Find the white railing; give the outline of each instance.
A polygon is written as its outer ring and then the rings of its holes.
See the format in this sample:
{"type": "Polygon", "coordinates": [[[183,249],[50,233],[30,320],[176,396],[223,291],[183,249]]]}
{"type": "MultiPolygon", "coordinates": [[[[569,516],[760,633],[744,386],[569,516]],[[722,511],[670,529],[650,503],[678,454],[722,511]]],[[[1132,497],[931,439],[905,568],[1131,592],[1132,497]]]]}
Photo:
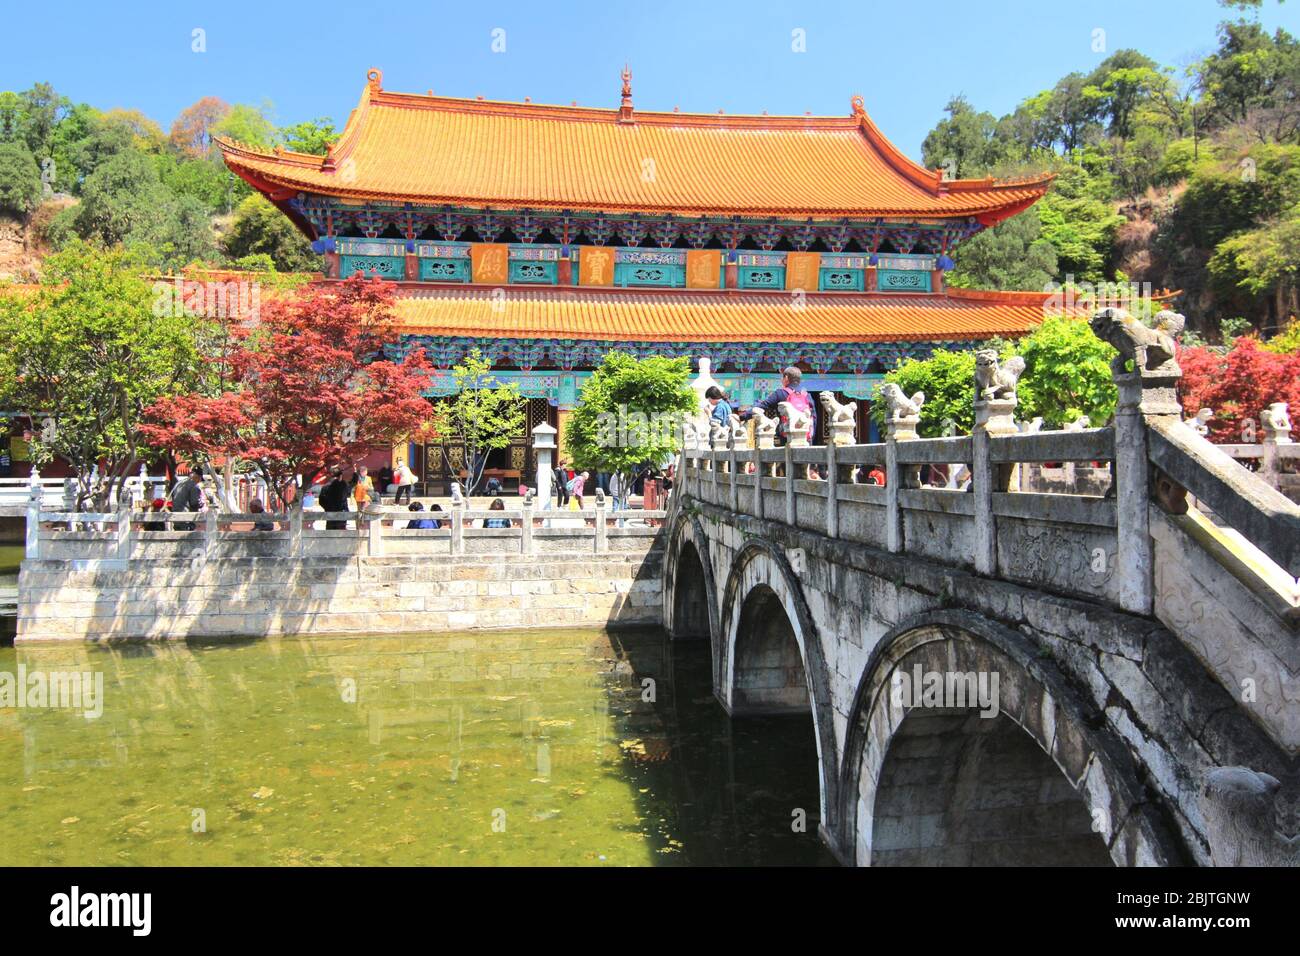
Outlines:
{"type": "Polygon", "coordinates": [[[219,557],[285,557],[405,554],[535,554],[547,551],[609,553],[620,541],[654,538],[667,515],[664,510],[612,509],[600,498],[593,508],[580,511],[553,510],[528,503],[502,510],[471,508],[454,501],[448,511],[411,511],[404,507],[376,506],[361,512],[292,511],[288,513],[176,512],[157,514],[132,508],[100,513],[47,510],[42,503],[29,503],[26,559],[31,560],[79,560],[182,559],[200,562],[219,557]],[[422,520],[439,521],[439,527],[411,529],[410,523],[422,520]],[[507,527],[483,527],[487,521],[505,521],[507,527]]]}

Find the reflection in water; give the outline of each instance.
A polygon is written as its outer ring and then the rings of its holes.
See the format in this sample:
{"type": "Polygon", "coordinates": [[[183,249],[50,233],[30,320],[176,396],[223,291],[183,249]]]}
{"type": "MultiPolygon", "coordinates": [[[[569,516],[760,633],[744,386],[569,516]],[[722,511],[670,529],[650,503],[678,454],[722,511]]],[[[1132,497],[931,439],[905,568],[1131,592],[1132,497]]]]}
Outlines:
{"type": "Polygon", "coordinates": [[[531,631],[428,636],[266,640],[245,643],[50,647],[0,649],[0,670],[102,670],[105,708],[97,721],[63,710],[0,710],[0,864],[423,864],[602,865],[831,864],[817,836],[817,768],[811,717],[729,720],[711,695],[707,641],[670,645],[660,632],[531,631]],[[804,832],[791,828],[800,808],[808,815],[804,832]]]}

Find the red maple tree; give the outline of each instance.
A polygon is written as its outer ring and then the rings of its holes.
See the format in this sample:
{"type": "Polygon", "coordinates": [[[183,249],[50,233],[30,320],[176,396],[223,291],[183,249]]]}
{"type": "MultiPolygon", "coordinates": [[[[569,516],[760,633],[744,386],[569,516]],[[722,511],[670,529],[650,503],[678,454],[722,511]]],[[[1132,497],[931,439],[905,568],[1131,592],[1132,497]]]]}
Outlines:
{"type": "Polygon", "coordinates": [[[1278,354],[1261,349],[1255,337],[1242,337],[1235,340],[1231,349],[1225,353],[1206,347],[1179,349],[1178,361],[1184,373],[1179,385],[1179,395],[1185,414],[1192,417],[1202,408],[1209,408],[1215,413],[1208,423],[1212,442],[1241,443],[1243,423],[1248,418],[1257,422],[1263,409],[1275,402],[1287,402],[1293,416],[1300,418],[1300,353],[1278,354]]]}
{"type": "Polygon", "coordinates": [[[433,408],[423,395],[433,372],[421,349],[395,361],[384,356],[384,346],[399,339],[392,311],[393,285],[357,276],[330,286],[312,286],[262,304],[260,321],[231,328],[234,344],[208,361],[226,363],[232,386],[216,395],[193,393],[163,399],[147,409],[141,430],[147,443],[202,462],[231,458],[248,463],[286,506],[299,475],[307,482],[322,468],[355,463],[376,447],[393,444],[428,428],[433,408]]]}

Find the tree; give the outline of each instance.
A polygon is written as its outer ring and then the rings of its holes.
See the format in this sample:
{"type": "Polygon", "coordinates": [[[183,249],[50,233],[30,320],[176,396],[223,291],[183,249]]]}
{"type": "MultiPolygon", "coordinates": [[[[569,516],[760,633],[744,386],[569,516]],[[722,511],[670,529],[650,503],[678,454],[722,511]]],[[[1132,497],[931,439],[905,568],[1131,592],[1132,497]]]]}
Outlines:
{"type": "Polygon", "coordinates": [[[269,115],[273,109],[272,104],[268,102],[259,107],[246,104],[234,104],[220,120],[213,124],[211,131],[218,135],[247,145],[268,149],[280,144],[282,137],[280,132],[270,120],[269,115]]]}
{"type": "Polygon", "coordinates": [[[188,196],[177,196],[160,181],[153,158],[133,148],[112,156],[89,176],[84,184],[81,203],[59,214],[51,228],[51,234],[57,237],[68,227],[80,238],[108,247],[120,244],[148,247],[151,267],[164,269],[176,269],[196,259],[205,260],[215,257],[215,245],[207,210],[198,199],[188,196]]]}
{"type": "Polygon", "coordinates": [[[1094,427],[1102,426],[1114,415],[1117,393],[1109,363],[1117,355],[1113,347],[1097,338],[1092,332],[1086,320],[1059,316],[1048,316],[1034,332],[1010,346],[1005,354],[1018,353],[1027,363],[1018,384],[1018,417],[1025,421],[1041,416],[1048,426],[1063,426],[1086,414],[1094,427]]]}
{"type": "MultiPolygon", "coordinates": [[[[975,351],[938,348],[926,359],[907,359],[885,374],[884,381],[896,384],[909,396],[919,391],[925,393],[926,401],[922,407],[918,432],[923,438],[969,433],[974,427],[975,351]]],[[[885,403],[873,402],[872,413],[878,425],[884,427],[885,403]]]]}
{"type": "Polygon", "coordinates": [[[1244,419],[1258,420],[1261,411],[1273,402],[1287,402],[1292,410],[1300,409],[1300,352],[1280,353],[1263,350],[1254,336],[1244,336],[1236,339],[1228,352],[1207,347],[1179,349],[1178,361],[1183,371],[1178,390],[1185,414],[1192,416],[1202,408],[1209,408],[1215,413],[1208,423],[1211,440],[1218,442],[1240,442],[1244,419]]]}
{"type": "Polygon", "coordinates": [[[997,161],[997,145],[994,138],[996,119],[988,112],[977,112],[964,96],[958,95],[952,98],[944,108],[949,117],[939,122],[923,141],[922,152],[924,165],[931,168],[943,168],[950,171],[952,178],[968,178],[982,174],[997,161]]]}
{"type": "Polygon", "coordinates": [[[490,451],[504,449],[524,427],[524,404],[515,383],[502,383],[491,375],[491,362],[483,358],[479,349],[473,349],[462,362],[450,369],[454,394],[436,404],[431,427],[441,444],[448,474],[455,472],[449,450],[455,446],[466,468],[465,495],[471,495],[478,486],[490,451]]]}
{"type": "Polygon", "coordinates": [[[567,421],[565,432],[565,452],[576,468],[617,475],[618,507],[625,507],[634,479],[642,468],[660,465],[679,449],[683,418],[698,411],[698,397],[689,384],[690,359],[653,356],[639,360],[623,352],[610,351],[582,388],[579,403],[567,421]]]}
{"type": "Polygon", "coordinates": [[[179,113],[171,128],[169,138],[170,144],[183,154],[195,159],[205,159],[211,154],[211,135],[214,128],[230,111],[230,105],[216,96],[205,96],[179,113]]]}
{"type": "Polygon", "coordinates": [[[1257,296],[1273,296],[1272,311],[1276,325],[1280,325],[1286,316],[1297,311],[1297,290],[1300,285],[1300,203],[1283,218],[1255,229],[1240,233],[1220,243],[1207,264],[1211,276],[1221,284],[1235,286],[1257,296]]]}
{"type": "Polygon", "coordinates": [[[340,134],[336,131],[331,120],[327,117],[322,117],[285,127],[281,131],[285,147],[296,152],[317,155],[326,155],[330,146],[337,140],[340,134]]]}
{"type": "Polygon", "coordinates": [[[1057,273],[1058,265],[1056,251],[1052,244],[1042,237],[1038,209],[1033,206],[1022,213],[979,233],[962,243],[955,255],[956,268],[946,279],[954,287],[1035,291],[1044,289],[1057,273]]]}
{"type": "Polygon", "coordinates": [[[231,330],[234,342],[207,361],[229,363],[231,386],[217,394],[199,388],[152,404],[142,431],[151,444],[189,457],[210,468],[215,459],[235,459],[249,464],[285,506],[299,477],[308,482],[321,468],[355,463],[372,449],[397,442],[428,424],[432,411],[423,393],[430,383],[430,368],[421,349],[398,361],[381,358],[383,347],[397,336],[392,307],[394,293],[391,284],[354,277],[331,287],[309,286],[262,304],[260,323],[231,330]]]}
{"type": "Polygon", "coordinates": [[[1125,220],[1114,210],[1109,198],[1109,177],[1095,166],[1102,158],[1095,155],[1081,164],[1071,163],[1061,166],[1051,188],[1037,206],[1042,226],[1041,236],[1055,248],[1060,273],[1080,281],[1097,282],[1105,279],[1116,229],[1125,220]]]}
{"type": "Polygon", "coordinates": [[[19,142],[2,142],[0,146],[0,211],[6,211],[25,218],[39,203],[42,192],[40,170],[35,159],[25,145],[19,142]]]}
{"type": "Polygon", "coordinates": [[[100,252],[78,243],[46,260],[41,286],[34,295],[0,297],[0,367],[14,372],[0,379],[0,399],[6,407],[23,409],[39,422],[31,444],[34,462],[41,466],[58,456],[70,463],[77,478],[77,508],[90,499],[98,510],[106,507],[125,478],[134,473],[144,456],[139,429],[143,408],[183,386],[196,368],[196,355],[185,316],[154,313],[155,295],[139,275],[139,263],[122,251],[100,252]],[[92,474],[98,466],[98,480],[92,483],[92,474]]]}
{"type": "Polygon", "coordinates": [[[312,252],[310,244],[287,217],[258,193],[244,199],[236,209],[234,220],[223,242],[223,250],[230,259],[237,259],[258,254],[267,254],[277,270],[285,272],[304,271],[321,271],[321,258],[312,252]]]}

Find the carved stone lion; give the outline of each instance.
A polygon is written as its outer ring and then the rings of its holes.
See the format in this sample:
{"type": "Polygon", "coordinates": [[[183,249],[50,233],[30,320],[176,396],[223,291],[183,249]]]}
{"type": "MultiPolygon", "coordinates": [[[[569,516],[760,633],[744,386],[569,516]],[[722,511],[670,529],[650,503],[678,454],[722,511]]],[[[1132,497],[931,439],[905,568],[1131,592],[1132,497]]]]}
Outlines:
{"type": "Polygon", "coordinates": [[[1036,434],[1040,432],[1044,423],[1044,420],[1040,415],[1028,422],[1020,422],[1020,431],[1024,434],[1036,434]]]}
{"type": "Polygon", "coordinates": [[[755,423],[755,433],[756,437],[763,436],[775,436],[779,421],[777,418],[772,418],[765,415],[761,409],[755,408],[753,414],[753,420],[755,423]]]}
{"type": "Polygon", "coordinates": [[[1132,360],[1137,371],[1142,374],[1159,371],[1177,375],[1182,374],[1175,360],[1176,348],[1175,336],[1183,330],[1186,319],[1180,314],[1165,310],[1155,316],[1153,326],[1149,327],[1123,309],[1107,308],[1096,311],[1089,322],[1094,335],[1115,347],[1120,354],[1112,362],[1112,370],[1118,374],[1125,374],[1127,360],[1132,360]]]}
{"type": "Polygon", "coordinates": [[[820,401],[827,414],[829,424],[856,423],[857,402],[842,404],[837,401],[833,392],[827,390],[819,392],[820,401]]]}
{"type": "Polygon", "coordinates": [[[1289,416],[1288,404],[1284,402],[1274,402],[1262,411],[1260,417],[1261,425],[1264,430],[1273,432],[1279,441],[1289,442],[1289,434],[1292,429],[1292,425],[1289,416]]]}
{"type": "Polygon", "coordinates": [[[1073,422],[1065,424],[1062,429],[1064,432],[1079,432],[1088,429],[1091,425],[1089,417],[1085,415],[1080,417],[1073,422]]]}
{"type": "Polygon", "coordinates": [[[913,418],[918,417],[926,399],[923,392],[917,392],[909,399],[897,384],[886,382],[878,386],[877,393],[881,400],[885,401],[887,412],[887,419],[895,421],[906,418],[913,418]]]}
{"type": "Polygon", "coordinates": [[[792,445],[805,443],[807,434],[812,424],[811,412],[801,410],[788,402],[780,402],[779,406],[782,418],[787,422],[786,432],[787,438],[792,445]],[[803,438],[803,442],[798,441],[803,438]]]}
{"type": "Polygon", "coordinates": [[[1213,416],[1213,409],[1203,408],[1198,411],[1196,415],[1185,420],[1185,423],[1194,431],[1203,437],[1208,435],[1208,422],[1213,416]]]}
{"type": "Polygon", "coordinates": [[[1017,356],[1013,356],[1000,366],[997,352],[993,349],[983,349],[976,352],[976,366],[975,370],[977,398],[984,401],[1015,399],[1018,380],[1025,368],[1024,358],[1017,356]]]}

